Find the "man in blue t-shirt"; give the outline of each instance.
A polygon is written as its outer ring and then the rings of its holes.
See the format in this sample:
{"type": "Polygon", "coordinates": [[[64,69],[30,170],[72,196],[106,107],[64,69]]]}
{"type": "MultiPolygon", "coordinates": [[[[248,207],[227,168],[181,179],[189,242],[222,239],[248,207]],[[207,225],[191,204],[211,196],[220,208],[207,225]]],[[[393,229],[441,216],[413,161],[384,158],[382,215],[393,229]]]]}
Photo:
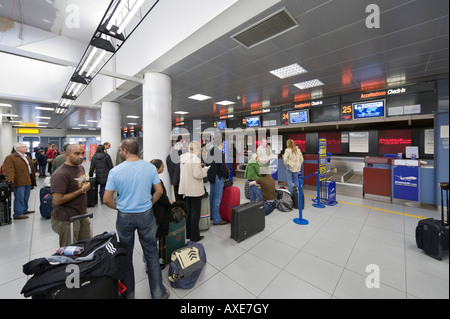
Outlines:
{"type": "Polygon", "coordinates": [[[163,195],[163,189],[155,166],[138,158],[139,149],[137,141],[130,139],[126,139],[120,143],[119,152],[124,162],[112,169],[109,173],[102,202],[111,208],[118,210],[116,225],[119,241],[128,245],[128,268],[124,283],[127,288],[123,296],[127,298],[134,298],[135,283],[133,263],[134,237],[137,230],[144,255],[148,272],[148,277],[152,299],[167,299],[170,291],[163,286],[157,244],[156,234],[158,226],[151,206],[163,195]],[[116,189],[118,194],[117,201],[112,197],[116,189]],[[155,191],[154,196],[150,193],[153,185],[155,191]]]}

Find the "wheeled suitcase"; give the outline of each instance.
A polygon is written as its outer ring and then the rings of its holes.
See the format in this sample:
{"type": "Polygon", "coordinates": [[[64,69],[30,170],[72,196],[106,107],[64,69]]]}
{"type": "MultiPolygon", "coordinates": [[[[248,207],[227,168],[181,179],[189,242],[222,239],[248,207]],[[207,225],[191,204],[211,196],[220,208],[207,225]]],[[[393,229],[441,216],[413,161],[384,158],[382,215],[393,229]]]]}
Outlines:
{"type": "Polygon", "coordinates": [[[53,209],[52,202],[51,188],[49,187],[42,187],[40,190],[40,204],[39,208],[41,216],[45,219],[50,219],[51,217],[51,213],[53,209]]]}
{"type": "Polygon", "coordinates": [[[185,236],[186,234],[186,219],[184,218],[178,223],[172,221],[169,225],[168,233],[166,237],[161,237],[159,244],[160,257],[166,264],[170,263],[170,260],[172,252],[185,246],[186,240],[185,236]]]}
{"type": "Polygon", "coordinates": [[[245,203],[236,207],[232,209],[231,230],[231,238],[237,241],[238,243],[253,235],[262,231],[265,227],[265,215],[264,204],[263,200],[258,202],[253,202],[245,203]]]}
{"type": "Polygon", "coordinates": [[[94,207],[98,202],[98,186],[96,182],[95,178],[90,178],[89,181],[91,185],[90,189],[87,192],[87,206],[90,207],[94,207]]]}
{"type": "Polygon", "coordinates": [[[11,195],[12,191],[10,186],[6,180],[5,179],[3,174],[1,174],[0,177],[0,226],[7,225],[12,223],[11,212],[11,206],[12,201],[11,200],[12,196],[11,195]]]}
{"type": "Polygon", "coordinates": [[[416,228],[416,243],[418,248],[424,250],[425,254],[441,261],[443,252],[449,249],[449,236],[448,213],[448,183],[441,183],[441,220],[437,220],[432,218],[420,220],[416,228]],[[447,221],[444,220],[444,209],[443,200],[444,190],[446,190],[447,210],[447,221]]]}
{"type": "MultiPolygon", "coordinates": [[[[293,208],[295,209],[299,209],[299,193],[298,188],[294,188],[292,197],[293,199],[293,204],[294,202],[293,208]]],[[[305,207],[305,200],[303,190],[302,191],[302,209],[306,208],[305,207]]]]}
{"type": "Polygon", "coordinates": [[[219,212],[222,218],[223,219],[229,222],[231,222],[232,209],[240,204],[240,190],[238,187],[234,186],[230,186],[223,189],[223,193],[219,209],[219,212]]]}
{"type": "Polygon", "coordinates": [[[207,230],[210,228],[211,219],[210,200],[209,194],[206,191],[205,193],[202,197],[201,204],[200,216],[199,225],[199,229],[200,231],[207,230]]]}

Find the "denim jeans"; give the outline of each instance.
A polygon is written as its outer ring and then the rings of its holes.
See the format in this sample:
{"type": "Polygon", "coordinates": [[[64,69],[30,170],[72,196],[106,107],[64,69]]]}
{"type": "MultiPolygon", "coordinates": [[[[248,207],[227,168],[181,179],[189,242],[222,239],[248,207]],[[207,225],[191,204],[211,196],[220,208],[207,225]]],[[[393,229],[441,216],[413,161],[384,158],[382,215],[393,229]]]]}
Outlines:
{"type": "Polygon", "coordinates": [[[222,219],[220,213],[220,205],[222,198],[223,191],[224,185],[224,179],[220,178],[216,175],[215,182],[216,183],[210,183],[210,201],[211,213],[213,221],[214,224],[219,223],[222,219]]]}
{"type": "Polygon", "coordinates": [[[28,211],[28,201],[30,196],[31,186],[32,185],[27,185],[23,186],[15,187],[13,191],[14,193],[14,211],[13,218],[16,218],[22,215],[27,211],[28,211]]]}
{"type": "Polygon", "coordinates": [[[45,170],[47,165],[39,165],[39,174],[40,178],[42,176],[46,176],[46,174],[45,170]]]}
{"type": "Polygon", "coordinates": [[[152,299],[162,299],[167,291],[162,282],[162,275],[159,262],[159,252],[157,246],[157,241],[156,234],[158,227],[152,208],[144,213],[126,213],[118,212],[116,225],[118,236],[120,241],[128,245],[128,269],[123,283],[127,288],[123,296],[128,299],[134,299],[135,295],[135,280],[133,262],[133,254],[135,238],[135,231],[137,230],[148,272],[148,278],[152,299]]]}
{"type": "Polygon", "coordinates": [[[103,204],[103,196],[105,191],[106,183],[104,184],[100,184],[98,185],[100,198],[101,203],[103,204]]]}
{"type": "Polygon", "coordinates": [[[254,185],[250,185],[250,200],[251,202],[260,201],[264,201],[264,208],[265,214],[266,216],[270,214],[276,207],[275,201],[269,201],[263,200],[263,197],[261,189],[254,185]]]}
{"type": "Polygon", "coordinates": [[[295,183],[294,184],[298,189],[299,187],[298,172],[291,172],[289,168],[290,167],[286,167],[286,172],[288,187],[288,189],[291,195],[293,195],[293,185],[291,184],[295,183]]]}

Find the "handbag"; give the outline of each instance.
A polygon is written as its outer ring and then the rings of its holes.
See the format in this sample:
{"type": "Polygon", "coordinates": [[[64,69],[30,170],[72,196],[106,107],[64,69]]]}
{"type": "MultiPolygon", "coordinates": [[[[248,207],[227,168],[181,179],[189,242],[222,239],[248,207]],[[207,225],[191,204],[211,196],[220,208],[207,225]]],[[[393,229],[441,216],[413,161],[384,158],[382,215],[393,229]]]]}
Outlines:
{"type": "Polygon", "coordinates": [[[186,217],[186,213],[184,207],[183,209],[184,203],[179,203],[175,202],[169,209],[170,221],[171,222],[179,223],[181,221],[186,217]]]}
{"type": "Polygon", "coordinates": [[[229,178],[225,178],[224,183],[224,188],[231,186],[233,186],[233,181],[229,178]]]}

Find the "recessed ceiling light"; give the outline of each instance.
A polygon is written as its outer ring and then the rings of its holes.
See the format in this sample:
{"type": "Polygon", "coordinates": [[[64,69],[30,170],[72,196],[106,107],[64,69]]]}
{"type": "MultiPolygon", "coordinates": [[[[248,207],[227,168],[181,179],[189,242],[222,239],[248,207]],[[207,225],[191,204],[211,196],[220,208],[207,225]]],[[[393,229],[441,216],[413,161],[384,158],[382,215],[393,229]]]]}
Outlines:
{"type": "Polygon", "coordinates": [[[136,119],[141,117],[139,116],[129,115],[125,117],[128,118],[135,118],[136,119]]]}
{"type": "Polygon", "coordinates": [[[11,114],[1,114],[4,116],[15,117],[19,117],[19,115],[11,114]]]}
{"type": "Polygon", "coordinates": [[[227,106],[228,105],[232,105],[236,103],[234,102],[233,102],[225,100],[226,101],[216,102],[216,104],[221,105],[227,106]]]}
{"type": "Polygon", "coordinates": [[[50,117],[36,116],[37,119],[51,119],[51,117],[50,117]]]}
{"type": "Polygon", "coordinates": [[[79,124],[80,127],[86,127],[89,125],[85,124],[79,124]]]}
{"type": "Polygon", "coordinates": [[[178,112],[174,112],[174,114],[178,114],[182,115],[189,114],[189,112],[181,111],[176,111],[178,112]]]}
{"type": "Polygon", "coordinates": [[[133,126],[138,125],[138,123],[127,123],[127,125],[133,126]]]}
{"type": "Polygon", "coordinates": [[[46,125],[49,123],[47,122],[37,122],[37,124],[46,125]]]}
{"type": "Polygon", "coordinates": [[[11,104],[1,103],[0,104],[0,108],[1,106],[8,107],[12,107],[12,105],[11,104]]]}
{"type": "Polygon", "coordinates": [[[316,79],[312,80],[311,80],[295,84],[293,85],[301,89],[305,89],[320,86],[325,85],[320,80],[316,79]]]}
{"type": "Polygon", "coordinates": [[[56,109],[47,107],[42,107],[36,106],[35,109],[38,110],[55,111],[54,110],[56,109]]]}
{"type": "Polygon", "coordinates": [[[287,78],[304,73],[308,72],[298,64],[293,64],[282,68],[271,71],[269,72],[272,74],[282,79],[287,78]]]}
{"type": "Polygon", "coordinates": [[[211,98],[212,97],[200,94],[196,94],[196,95],[191,96],[188,98],[200,101],[203,101],[211,98]]]}
{"type": "Polygon", "coordinates": [[[99,121],[95,120],[87,120],[87,122],[97,123],[99,121]]]}
{"type": "Polygon", "coordinates": [[[71,128],[75,130],[80,130],[82,128],[76,127],[71,128]]]}

